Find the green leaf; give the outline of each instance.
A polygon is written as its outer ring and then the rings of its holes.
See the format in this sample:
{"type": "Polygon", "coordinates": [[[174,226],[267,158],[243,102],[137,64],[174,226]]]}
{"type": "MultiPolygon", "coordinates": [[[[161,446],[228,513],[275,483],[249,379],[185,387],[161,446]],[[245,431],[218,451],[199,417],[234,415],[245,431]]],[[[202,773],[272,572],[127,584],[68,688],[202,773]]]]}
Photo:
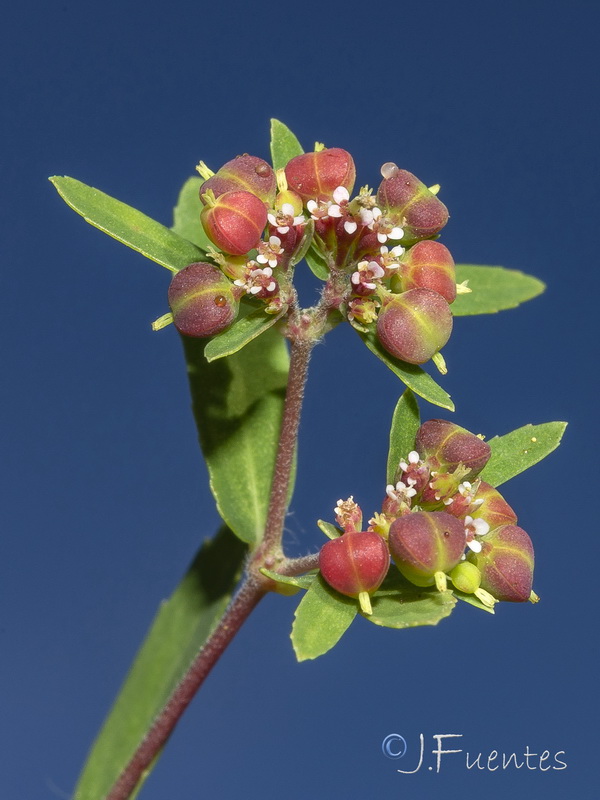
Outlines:
{"type": "Polygon", "coordinates": [[[496,487],[517,475],[542,460],[558,447],[567,425],[567,422],[550,422],[537,425],[528,424],[503,436],[497,436],[489,440],[491,455],[489,462],[479,476],[483,480],[496,487]]]}
{"type": "Polygon", "coordinates": [[[313,219],[308,219],[304,227],[304,232],[301,240],[294,250],[290,259],[290,264],[293,266],[300,262],[304,258],[312,243],[315,228],[313,219]]]}
{"type": "Polygon", "coordinates": [[[304,152],[297,138],[285,124],[276,119],[271,119],[271,138],[270,147],[272,158],[273,167],[275,170],[284,168],[290,159],[304,152]]]}
{"type": "Polygon", "coordinates": [[[304,256],[304,258],[314,275],[321,280],[326,281],[329,277],[329,270],[325,261],[320,253],[315,248],[313,243],[304,256]]]}
{"type": "Polygon", "coordinates": [[[330,523],[323,520],[318,520],[317,524],[319,528],[329,539],[333,539],[338,538],[343,534],[342,530],[336,526],[330,523]]]}
{"type": "Polygon", "coordinates": [[[456,269],[456,279],[458,283],[468,280],[468,288],[472,289],[470,293],[458,295],[452,306],[453,316],[495,313],[499,311],[516,307],[522,303],[539,295],[545,290],[545,284],[536,278],[523,273],[517,270],[511,270],[498,266],[484,266],[465,264],[457,264],[456,269]]]}
{"type": "Polygon", "coordinates": [[[207,360],[211,362],[237,352],[250,342],[265,332],[278,322],[288,310],[286,305],[277,315],[266,314],[263,308],[259,308],[237,321],[229,328],[211,339],[205,347],[204,354],[207,360]]]}
{"type": "Polygon", "coordinates": [[[309,589],[318,574],[316,572],[308,573],[296,576],[287,576],[281,575],[266,568],[261,568],[260,572],[278,583],[289,586],[296,587],[299,589],[309,589]]]}
{"type": "Polygon", "coordinates": [[[435,587],[427,588],[418,587],[405,580],[393,564],[381,588],[371,598],[373,614],[364,616],[369,621],[380,626],[398,629],[426,625],[435,625],[442,619],[450,615],[456,604],[456,600],[451,591],[439,592],[435,587]]]}
{"type": "Polygon", "coordinates": [[[50,180],[66,203],[89,223],[150,259],[174,272],[178,271],[191,263],[206,259],[206,254],[194,244],[141,212],[123,203],[96,189],[69,177],[53,176],[50,180]]]}
{"type": "Polygon", "coordinates": [[[181,188],[178,198],[177,204],[174,209],[174,223],[171,229],[180,236],[195,244],[205,251],[215,247],[206,234],[200,220],[200,214],[203,206],[199,198],[199,188],[205,181],[197,175],[188,179],[181,188]]]}
{"type": "Polygon", "coordinates": [[[312,583],[296,610],[291,637],[298,662],[316,658],[329,650],[336,644],[352,622],[358,611],[358,602],[354,599],[343,596],[328,586],[320,575],[312,583]]]}
{"type": "Polygon", "coordinates": [[[98,800],[104,798],[130,759],[155,718],[189,667],[196,653],[212,632],[224,612],[240,574],[246,549],[225,527],[212,540],[205,542],[187,573],[169,600],[162,603],[112,708],[92,748],[75,790],[74,800],[98,800]]]}
{"type": "Polygon", "coordinates": [[[418,366],[407,363],[393,357],[382,347],[373,331],[358,333],[368,348],[385,363],[388,368],[402,380],[404,384],[416,394],[431,403],[450,410],[454,411],[455,407],[449,395],[435,382],[431,376],[418,366]]]}
{"type": "Polygon", "coordinates": [[[416,434],[420,426],[419,408],[416,399],[411,391],[407,388],[398,401],[392,419],[387,465],[386,479],[388,484],[394,483],[400,460],[407,457],[408,453],[414,449],[416,434]]]}
{"type": "Polygon", "coordinates": [[[182,337],[186,356],[194,412],[202,448],[208,467],[211,487],[219,512],[225,521],[243,541],[253,544],[260,542],[264,531],[282,416],[289,361],[285,339],[271,328],[234,355],[208,363],[204,356],[205,340],[182,337]]]}
{"type": "Polygon", "coordinates": [[[473,594],[467,594],[460,591],[453,587],[453,593],[458,599],[467,603],[479,609],[487,612],[491,614],[495,614],[494,608],[487,606],[483,603],[473,594]]]}

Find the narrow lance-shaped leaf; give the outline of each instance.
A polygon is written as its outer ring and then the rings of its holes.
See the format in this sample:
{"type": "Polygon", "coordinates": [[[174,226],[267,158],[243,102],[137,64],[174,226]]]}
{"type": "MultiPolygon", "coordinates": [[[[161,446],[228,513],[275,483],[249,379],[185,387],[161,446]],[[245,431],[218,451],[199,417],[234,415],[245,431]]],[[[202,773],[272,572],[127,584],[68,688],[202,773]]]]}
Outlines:
{"type": "Polygon", "coordinates": [[[273,167],[275,170],[284,168],[290,159],[304,152],[297,138],[285,124],[276,119],[271,119],[271,138],[270,147],[272,158],[273,167]]]}
{"type": "Polygon", "coordinates": [[[309,589],[317,575],[316,571],[297,576],[285,576],[277,573],[266,568],[261,568],[260,571],[265,576],[270,578],[281,585],[290,587],[293,589],[309,589]]]}
{"type": "Polygon", "coordinates": [[[409,452],[414,449],[416,434],[420,424],[419,408],[416,399],[411,391],[407,389],[398,400],[392,419],[387,465],[386,479],[388,484],[393,483],[401,459],[406,458],[409,452]]]}
{"type": "Polygon", "coordinates": [[[526,425],[503,436],[495,437],[490,440],[491,458],[479,477],[493,486],[498,486],[539,462],[557,448],[567,426],[567,422],[551,422],[535,425],[526,425]]]}
{"type": "Polygon", "coordinates": [[[231,356],[208,363],[204,355],[205,340],[183,337],[195,417],[202,448],[208,467],[211,487],[220,515],[241,539],[253,545],[259,542],[264,532],[282,417],[289,362],[285,340],[272,328],[231,356]]]}
{"type": "Polygon", "coordinates": [[[455,407],[449,395],[433,380],[429,374],[419,367],[399,360],[390,355],[381,345],[373,332],[358,333],[368,348],[409,388],[416,394],[431,403],[453,411],[455,407]]]}
{"type": "Polygon", "coordinates": [[[319,279],[325,281],[329,278],[329,270],[325,261],[319,252],[318,253],[313,244],[304,255],[304,259],[315,276],[319,279]]]}
{"type": "Polygon", "coordinates": [[[417,587],[405,579],[393,565],[383,584],[371,598],[372,615],[364,615],[367,620],[377,625],[396,629],[438,624],[440,620],[450,615],[456,604],[456,600],[451,591],[439,592],[435,587],[427,588],[417,587]]]}
{"type": "Polygon", "coordinates": [[[298,661],[317,658],[335,646],[352,622],[358,611],[358,601],[341,595],[326,584],[320,574],[312,583],[296,610],[291,636],[294,649],[298,661]]]}
{"type": "Polygon", "coordinates": [[[482,603],[474,594],[467,594],[460,591],[453,587],[452,591],[455,597],[479,609],[487,612],[491,614],[495,614],[495,609],[482,603]]]}
{"type": "Polygon", "coordinates": [[[278,315],[266,314],[263,308],[258,308],[240,319],[229,328],[211,339],[207,344],[204,350],[204,355],[209,362],[235,353],[269,329],[281,319],[287,311],[287,306],[283,306],[278,315]]]}
{"type": "Polygon", "coordinates": [[[541,294],[545,289],[545,284],[536,278],[516,270],[511,270],[498,266],[484,266],[465,264],[457,264],[456,269],[456,279],[459,284],[468,280],[468,287],[472,292],[458,295],[452,306],[452,312],[454,316],[494,313],[515,307],[541,294]]]}
{"type": "Polygon", "coordinates": [[[241,571],[247,548],[224,527],[214,539],[203,545],[189,570],[169,600],[162,604],[111,710],[93,746],[74,792],[74,800],[98,800],[105,797],[129,761],[155,718],[189,667],[195,655],[211,633],[224,612],[241,571]]]}
{"type": "Polygon", "coordinates": [[[290,260],[290,264],[293,266],[300,262],[306,255],[312,243],[314,235],[314,220],[311,218],[306,221],[302,238],[292,253],[290,260]]]}
{"type": "Polygon", "coordinates": [[[205,252],[170,229],[139,211],[94,188],[69,177],[56,176],[49,178],[65,202],[88,222],[112,237],[173,272],[179,271],[193,262],[205,260],[206,256],[205,252]]]}

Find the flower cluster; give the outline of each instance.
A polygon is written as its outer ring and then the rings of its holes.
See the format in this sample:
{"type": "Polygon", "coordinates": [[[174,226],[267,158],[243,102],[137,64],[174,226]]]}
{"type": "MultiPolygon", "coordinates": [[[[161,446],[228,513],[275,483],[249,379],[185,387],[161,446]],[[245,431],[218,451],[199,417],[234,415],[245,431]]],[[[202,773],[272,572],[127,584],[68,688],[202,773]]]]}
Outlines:
{"type": "MultiPolygon", "coordinates": [[[[293,302],[292,271],[296,253],[309,247],[324,266],[336,290],[329,292],[329,306],[362,332],[372,327],[384,348],[392,355],[408,363],[421,364],[437,354],[449,338],[453,326],[450,305],[457,295],[454,262],[448,248],[434,240],[449,218],[446,206],[436,197],[438,186],[430,189],[410,173],[389,162],[381,168],[383,179],[375,193],[365,186],[352,198],[356,174],[353,158],[346,150],[317,145],[315,151],[294,157],[277,174],[265,160],[247,154],[234,158],[214,173],[201,162],[198,170],[205,179],[199,191],[203,207],[200,217],[206,235],[217,248],[209,253],[214,271],[210,273],[211,286],[221,276],[230,313],[222,315],[222,330],[234,321],[241,296],[262,304],[267,313],[284,313],[293,302]]],[[[176,327],[188,335],[207,336],[217,332],[213,324],[202,325],[207,303],[204,283],[192,289],[185,269],[174,277],[176,304],[171,306],[176,327]],[[181,306],[197,308],[194,312],[195,327],[181,323],[181,306]]]]}
{"type": "Polygon", "coordinates": [[[338,503],[335,509],[336,521],[344,533],[323,546],[320,556],[320,568],[325,581],[343,594],[359,598],[363,610],[370,614],[370,601],[366,598],[379,588],[388,570],[390,557],[404,577],[417,586],[434,586],[445,592],[449,579],[458,591],[476,596],[485,606],[492,607],[499,600],[518,602],[538,599],[532,591],[534,556],[532,543],[527,533],[518,526],[515,512],[496,489],[478,477],[490,457],[490,446],[481,438],[448,421],[431,420],[421,425],[417,433],[414,449],[399,464],[393,483],[387,486],[381,509],[370,519],[366,530],[362,532],[362,512],[352,498],[338,503]],[[380,543],[388,545],[382,551],[380,543]]]}

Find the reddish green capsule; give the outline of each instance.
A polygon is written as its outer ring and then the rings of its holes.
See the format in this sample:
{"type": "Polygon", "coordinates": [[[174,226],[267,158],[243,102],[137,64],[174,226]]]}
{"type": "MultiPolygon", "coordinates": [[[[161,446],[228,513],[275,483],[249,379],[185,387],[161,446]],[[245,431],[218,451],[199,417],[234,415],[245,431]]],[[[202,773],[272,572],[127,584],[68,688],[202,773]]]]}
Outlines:
{"type": "Polygon", "coordinates": [[[440,588],[445,588],[444,574],[452,570],[461,559],[466,545],[465,527],[461,521],[444,512],[431,512],[422,511],[410,513],[397,519],[390,526],[388,542],[392,557],[400,572],[410,581],[418,586],[429,586],[435,583],[440,588]]]}
{"type": "Polygon", "coordinates": [[[215,245],[228,254],[237,255],[243,255],[258,245],[267,222],[267,210],[263,202],[255,195],[246,191],[230,191],[221,195],[212,203],[207,204],[201,213],[201,221],[207,235],[215,245]]]}
{"type": "Polygon", "coordinates": [[[173,316],[175,327],[184,335],[195,337],[205,337],[214,335],[228,327],[236,318],[238,311],[238,304],[231,283],[215,266],[205,262],[197,262],[191,264],[174,275],[168,291],[168,300],[173,316]]]}
{"type": "Polygon", "coordinates": [[[499,491],[486,482],[482,481],[476,494],[475,500],[483,500],[483,503],[477,505],[476,509],[471,511],[470,514],[474,519],[481,519],[488,523],[490,530],[492,530],[503,525],[514,525],[517,521],[517,515],[500,493],[499,491]]]}
{"type": "Polygon", "coordinates": [[[525,602],[531,598],[534,566],[534,553],[531,539],[523,529],[515,525],[504,525],[494,530],[481,539],[482,548],[479,553],[471,552],[468,557],[469,561],[477,566],[482,575],[481,586],[499,600],[514,602],[525,602]]]}
{"type": "Polygon", "coordinates": [[[326,200],[331,198],[335,189],[340,186],[345,187],[350,193],[354,185],[356,174],[354,162],[350,153],[340,148],[332,148],[299,155],[289,161],[285,168],[285,173],[289,189],[297,193],[305,202],[309,200],[326,200]]]}
{"type": "Polygon", "coordinates": [[[446,206],[420,181],[410,172],[399,169],[391,163],[383,166],[382,171],[386,176],[380,185],[377,192],[377,203],[385,213],[401,217],[404,234],[403,241],[423,239],[436,235],[447,223],[449,216],[446,206]]]}
{"type": "Polygon", "coordinates": [[[418,288],[427,288],[439,293],[450,304],[456,299],[456,288],[455,265],[449,250],[443,245],[438,242],[426,240],[418,242],[405,253],[401,259],[400,276],[402,291],[418,288]]]}
{"type": "Polygon", "coordinates": [[[200,195],[202,202],[206,202],[202,195],[211,189],[216,198],[227,192],[234,191],[247,191],[259,197],[268,207],[272,206],[275,198],[277,187],[275,174],[271,166],[264,160],[255,156],[244,154],[229,161],[220,168],[216,174],[206,180],[200,187],[200,195]]]}
{"type": "Polygon", "coordinates": [[[452,315],[447,301],[437,292],[424,288],[418,288],[390,297],[380,312],[377,321],[377,335],[384,348],[395,357],[412,364],[421,364],[426,362],[446,344],[452,331],[452,315]]]}
{"type": "Polygon", "coordinates": [[[415,443],[415,449],[423,460],[427,462],[432,470],[436,471],[451,472],[460,464],[469,468],[469,472],[462,477],[467,480],[475,476],[483,469],[492,454],[489,445],[477,436],[454,423],[444,420],[434,419],[423,423],[417,432],[415,443]]]}
{"type": "Polygon", "coordinates": [[[386,576],[389,566],[389,554],[385,541],[376,533],[367,530],[366,532],[349,532],[327,542],[322,548],[319,555],[319,567],[324,580],[341,594],[359,599],[363,612],[371,614],[369,595],[377,590],[386,576]]]}

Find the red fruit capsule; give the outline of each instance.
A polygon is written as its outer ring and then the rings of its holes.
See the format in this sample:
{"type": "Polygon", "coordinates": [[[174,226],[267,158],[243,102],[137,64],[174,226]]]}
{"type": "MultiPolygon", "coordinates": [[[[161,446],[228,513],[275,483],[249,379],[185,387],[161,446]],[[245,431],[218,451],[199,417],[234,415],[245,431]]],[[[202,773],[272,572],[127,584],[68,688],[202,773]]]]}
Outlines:
{"type": "Polygon", "coordinates": [[[496,529],[481,539],[482,548],[479,553],[470,553],[468,559],[478,567],[482,574],[481,587],[492,594],[496,599],[513,602],[524,602],[531,599],[534,562],[534,553],[531,539],[523,529],[515,525],[505,525],[496,529]]]}
{"type": "Polygon", "coordinates": [[[403,241],[423,239],[431,237],[438,233],[448,221],[449,215],[446,206],[419,180],[410,172],[400,169],[391,164],[387,164],[385,171],[386,176],[380,185],[377,192],[377,202],[384,212],[394,214],[402,217],[402,227],[404,231],[403,241]]]}
{"type": "Polygon", "coordinates": [[[191,264],[174,275],[168,291],[168,302],[173,314],[173,320],[176,328],[184,335],[195,337],[205,337],[215,335],[229,326],[236,318],[238,311],[238,303],[233,291],[232,284],[215,266],[205,262],[197,262],[191,264]]]}
{"type": "Polygon", "coordinates": [[[270,208],[273,204],[277,189],[276,177],[272,167],[264,160],[255,156],[244,154],[233,159],[222,166],[216,174],[206,180],[200,187],[201,201],[206,202],[201,196],[210,189],[217,198],[228,191],[247,191],[257,196],[270,208]]]}
{"type": "Polygon", "coordinates": [[[467,480],[476,476],[484,468],[491,455],[490,445],[474,434],[450,421],[435,419],[423,423],[417,432],[415,443],[415,449],[423,460],[427,462],[431,469],[435,471],[452,472],[460,463],[471,470],[462,477],[467,480]]]}
{"type": "Polygon", "coordinates": [[[207,235],[215,245],[225,252],[234,255],[243,255],[258,245],[267,222],[267,210],[263,202],[255,195],[246,191],[231,191],[221,195],[215,200],[213,205],[207,204],[201,213],[201,221],[207,235]]]}
{"type": "Polygon", "coordinates": [[[456,299],[456,288],[455,265],[449,250],[443,245],[435,241],[428,240],[419,242],[409,249],[401,259],[400,273],[402,290],[406,291],[415,288],[427,288],[437,292],[444,297],[447,302],[451,304],[456,299]]]}
{"type": "Polygon", "coordinates": [[[426,362],[446,344],[452,331],[452,315],[447,301],[437,292],[424,288],[417,288],[391,297],[380,311],[377,322],[377,335],[384,348],[395,357],[412,364],[421,364],[426,362]]]}
{"type": "Polygon", "coordinates": [[[326,200],[331,198],[335,189],[340,186],[345,187],[350,193],[354,185],[356,174],[354,162],[350,153],[340,148],[330,148],[297,156],[289,161],[285,168],[285,173],[289,189],[297,193],[305,202],[309,200],[326,200]]]}
{"type": "Polygon", "coordinates": [[[419,586],[429,586],[437,583],[439,588],[445,588],[439,582],[439,577],[450,571],[460,561],[466,545],[466,537],[464,525],[461,521],[444,512],[431,512],[421,511],[407,514],[395,520],[390,527],[388,542],[392,557],[400,572],[410,581],[419,586]]]}
{"type": "Polygon", "coordinates": [[[341,594],[359,599],[362,608],[365,613],[371,613],[369,595],[377,590],[386,576],[389,566],[389,552],[383,539],[375,532],[367,531],[365,532],[350,532],[328,542],[322,548],[319,555],[319,567],[324,580],[341,594]]]}
{"type": "Polygon", "coordinates": [[[515,525],[517,521],[517,515],[500,493],[499,491],[486,482],[482,481],[476,494],[475,500],[483,500],[483,503],[478,504],[476,509],[471,511],[470,514],[474,519],[481,519],[488,523],[491,531],[503,525],[515,525]]]}

